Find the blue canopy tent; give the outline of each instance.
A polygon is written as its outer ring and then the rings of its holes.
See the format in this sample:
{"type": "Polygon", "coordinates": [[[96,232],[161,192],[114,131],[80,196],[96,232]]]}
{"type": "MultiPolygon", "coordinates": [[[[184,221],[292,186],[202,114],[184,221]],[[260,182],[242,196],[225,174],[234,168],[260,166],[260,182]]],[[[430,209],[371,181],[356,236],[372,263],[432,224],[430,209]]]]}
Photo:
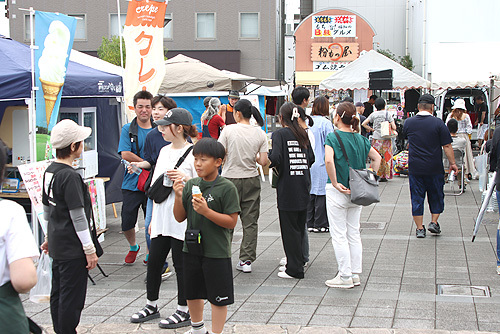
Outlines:
{"type": "MultiPolygon", "coordinates": [[[[121,182],[124,168],[119,168],[120,158],[117,151],[121,128],[121,108],[115,97],[123,97],[123,85],[121,76],[101,71],[69,60],[65,82],[62,93],[61,107],[96,107],[97,125],[99,176],[104,177],[110,177],[111,181],[106,183],[106,202],[111,203],[121,201],[121,182]]],[[[0,124],[8,106],[26,106],[25,99],[29,99],[31,95],[31,52],[28,46],[0,35],[0,96],[0,124]]]]}

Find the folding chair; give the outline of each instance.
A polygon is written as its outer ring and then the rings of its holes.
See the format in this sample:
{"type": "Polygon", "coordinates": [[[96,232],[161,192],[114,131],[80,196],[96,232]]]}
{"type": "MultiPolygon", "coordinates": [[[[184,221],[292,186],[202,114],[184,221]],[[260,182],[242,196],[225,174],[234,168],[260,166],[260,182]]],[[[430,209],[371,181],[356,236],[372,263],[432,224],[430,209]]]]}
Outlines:
{"type": "Polygon", "coordinates": [[[448,176],[449,162],[443,150],[443,163],[445,170],[446,179],[445,184],[445,189],[444,191],[445,195],[457,196],[461,195],[464,191],[465,185],[465,152],[458,149],[453,149],[456,165],[458,166],[459,172],[455,177],[456,182],[457,181],[459,188],[458,193],[455,189],[455,181],[448,181],[448,176]],[[446,184],[450,184],[450,191],[446,190],[446,184]]]}

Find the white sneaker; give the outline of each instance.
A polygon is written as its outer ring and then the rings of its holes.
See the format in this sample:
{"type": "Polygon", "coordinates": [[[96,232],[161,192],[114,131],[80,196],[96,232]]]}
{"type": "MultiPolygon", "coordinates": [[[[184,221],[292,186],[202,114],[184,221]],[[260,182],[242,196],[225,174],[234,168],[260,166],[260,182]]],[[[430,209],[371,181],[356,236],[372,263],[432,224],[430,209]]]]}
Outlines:
{"type": "Polygon", "coordinates": [[[280,272],[282,271],[278,272],[278,277],[283,278],[289,279],[293,278],[295,278],[289,275],[285,272],[280,272]]]}
{"type": "Polygon", "coordinates": [[[279,263],[280,266],[286,266],[287,262],[287,258],[285,257],[281,258],[281,259],[279,263]]]}
{"type": "Polygon", "coordinates": [[[330,280],[325,281],[325,283],[328,287],[337,288],[353,288],[354,286],[352,276],[348,279],[343,279],[339,273],[336,277],[330,280]]]}
{"type": "Polygon", "coordinates": [[[240,260],[236,266],[236,269],[245,273],[250,273],[251,271],[251,261],[248,260],[244,262],[240,260]]]}
{"type": "Polygon", "coordinates": [[[164,281],[166,280],[173,275],[173,273],[170,269],[170,267],[167,267],[167,268],[163,274],[162,272],[161,280],[164,281]]]}
{"type": "Polygon", "coordinates": [[[352,279],[354,286],[359,286],[360,284],[360,278],[358,274],[353,274],[352,277],[352,279]]]}
{"type": "Polygon", "coordinates": [[[282,266],[280,266],[279,269],[280,272],[285,272],[286,270],[286,265],[282,266]]]}
{"type": "Polygon", "coordinates": [[[497,266],[497,274],[500,275],[500,266],[497,266]]]}

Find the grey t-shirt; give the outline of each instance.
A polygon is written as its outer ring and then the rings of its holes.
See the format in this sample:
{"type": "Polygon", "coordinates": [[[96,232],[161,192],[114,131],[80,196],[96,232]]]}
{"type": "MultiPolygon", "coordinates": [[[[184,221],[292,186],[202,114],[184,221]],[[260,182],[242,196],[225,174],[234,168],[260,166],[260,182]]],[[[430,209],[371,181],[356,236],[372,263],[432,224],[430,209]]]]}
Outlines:
{"type": "Polygon", "coordinates": [[[384,110],[379,110],[381,111],[376,111],[372,113],[368,116],[368,120],[373,124],[374,133],[373,134],[373,139],[382,139],[381,134],[381,123],[385,121],[389,121],[390,122],[394,121],[392,114],[388,111],[384,110]]]}
{"type": "Polygon", "coordinates": [[[222,172],[222,176],[229,178],[251,178],[259,175],[256,163],[256,155],[260,152],[268,152],[268,142],[266,134],[260,127],[243,124],[232,124],[225,127],[221,133],[218,140],[225,148],[227,153],[222,172]]]}

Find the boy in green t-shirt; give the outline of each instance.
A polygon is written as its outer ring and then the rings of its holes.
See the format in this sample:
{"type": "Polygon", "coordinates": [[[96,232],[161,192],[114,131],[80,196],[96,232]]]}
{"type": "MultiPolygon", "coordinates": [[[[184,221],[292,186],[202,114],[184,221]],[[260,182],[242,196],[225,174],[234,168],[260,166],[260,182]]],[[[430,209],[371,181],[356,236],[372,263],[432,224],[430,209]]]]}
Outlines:
{"type": "Polygon", "coordinates": [[[194,145],[193,152],[195,159],[195,167],[199,177],[191,179],[184,184],[180,179],[176,180],[173,186],[175,193],[174,216],[177,221],[182,222],[187,218],[187,225],[186,236],[195,236],[184,241],[183,251],[184,255],[184,269],[185,292],[191,318],[192,328],[190,334],[204,334],[209,332],[204,327],[203,317],[204,299],[208,299],[212,307],[212,333],[222,333],[227,314],[227,305],[234,304],[234,292],[231,262],[231,231],[235,227],[240,210],[238,194],[237,190],[233,183],[218,174],[218,170],[225,156],[225,150],[222,144],[211,138],[203,138],[194,145]]]}

